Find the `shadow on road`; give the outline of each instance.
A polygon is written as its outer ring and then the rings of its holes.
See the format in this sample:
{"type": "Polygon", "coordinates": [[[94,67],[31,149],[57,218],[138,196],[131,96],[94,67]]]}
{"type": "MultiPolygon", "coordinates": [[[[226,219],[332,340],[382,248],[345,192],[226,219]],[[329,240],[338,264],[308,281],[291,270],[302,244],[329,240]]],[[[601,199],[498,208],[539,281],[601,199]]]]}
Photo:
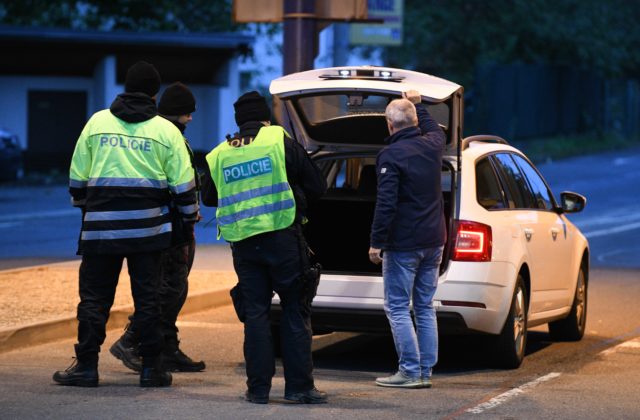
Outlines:
{"type": "MultiPolygon", "coordinates": [[[[391,335],[377,335],[342,333],[334,333],[324,336],[315,337],[313,349],[314,364],[317,368],[326,369],[371,372],[391,372],[397,369],[397,356],[391,335]]],[[[439,360],[433,372],[440,374],[460,374],[475,371],[499,369],[498,364],[493,356],[495,351],[491,337],[483,336],[442,336],[439,340],[439,360]]],[[[528,339],[526,355],[529,356],[550,346],[551,342],[548,333],[533,331],[528,333],[528,339]]]]}

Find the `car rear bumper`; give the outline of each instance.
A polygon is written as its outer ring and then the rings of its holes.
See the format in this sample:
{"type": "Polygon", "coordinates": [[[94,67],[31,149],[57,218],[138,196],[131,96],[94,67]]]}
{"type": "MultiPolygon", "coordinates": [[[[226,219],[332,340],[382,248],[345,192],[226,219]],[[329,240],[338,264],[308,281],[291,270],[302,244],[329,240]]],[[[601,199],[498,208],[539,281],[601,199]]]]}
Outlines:
{"type": "MultiPolygon", "coordinates": [[[[477,333],[500,334],[510,307],[516,274],[515,268],[511,263],[493,261],[492,264],[451,262],[448,269],[440,278],[434,301],[438,322],[439,332],[446,334],[460,334],[477,333]]],[[[318,292],[313,304],[312,324],[316,333],[336,331],[371,332],[371,333],[390,332],[384,309],[382,277],[375,276],[323,275],[318,292]]],[[[278,322],[280,309],[277,295],[273,301],[274,322],[278,322]]]]}
{"type": "MultiPolygon", "coordinates": [[[[378,333],[387,334],[391,333],[388,321],[383,310],[368,310],[358,309],[336,308],[313,307],[311,319],[314,334],[322,334],[339,331],[344,332],[378,333]]],[[[460,314],[453,312],[437,312],[438,329],[441,334],[467,334],[475,332],[468,328],[463,318],[460,314]]],[[[272,304],[271,315],[272,323],[279,325],[282,311],[279,304],[272,304]]]]}

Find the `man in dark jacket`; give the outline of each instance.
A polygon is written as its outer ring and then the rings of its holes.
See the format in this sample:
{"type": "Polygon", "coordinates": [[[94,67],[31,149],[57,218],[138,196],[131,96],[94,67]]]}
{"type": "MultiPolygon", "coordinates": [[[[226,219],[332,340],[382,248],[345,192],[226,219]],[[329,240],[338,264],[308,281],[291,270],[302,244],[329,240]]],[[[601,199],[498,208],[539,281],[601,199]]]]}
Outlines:
{"type": "MultiPolygon", "coordinates": [[[[162,313],[160,327],[164,337],[164,348],[162,353],[163,365],[168,371],[191,372],[198,372],[205,369],[205,363],[201,361],[194,361],[179,348],[178,331],[176,324],[178,315],[186,300],[188,292],[188,276],[192,267],[195,253],[195,221],[183,223],[178,210],[175,206],[172,210],[173,216],[173,235],[172,246],[162,254],[162,280],[160,294],[162,313]]],[[[177,81],[166,88],[158,104],[158,110],[161,116],[170,121],[184,134],[187,124],[192,121],[192,114],[196,109],[195,98],[189,87],[177,81]]],[[[122,336],[110,347],[110,352],[132,370],[141,371],[142,364],[139,353],[140,328],[136,325],[134,316],[130,316],[130,322],[122,336]]],[[[196,171],[192,149],[185,137],[184,144],[189,154],[196,185],[196,193],[199,192],[199,177],[196,171]]]]}
{"type": "Polygon", "coordinates": [[[393,100],[386,109],[386,116],[390,137],[385,141],[389,144],[377,155],[377,166],[378,188],[374,218],[372,226],[369,256],[373,263],[383,263],[384,292],[384,307],[392,330],[397,353],[399,357],[399,370],[391,376],[376,379],[376,385],[390,387],[416,388],[431,387],[431,371],[437,360],[438,345],[435,312],[432,302],[436,289],[445,236],[445,226],[441,182],[442,157],[445,140],[443,131],[421,103],[421,96],[416,90],[403,93],[404,99],[393,100]],[[411,300],[417,329],[417,335],[411,318],[410,309],[411,300]]]}
{"type": "Polygon", "coordinates": [[[173,201],[185,222],[195,221],[199,210],[193,173],[180,131],[173,124],[157,115],[155,98],[160,86],[160,77],[154,66],[141,61],[129,68],[125,80],[125,92],[117,97],[109,109],[96,112],[85,126],[76,144],[70,167],[70,191],[74,205],[82,209],[83,220],[78,253],[82,255],[79,277],[78,342],[75,346],[76,362],[66,370],[55,372],[53,380],[63,385],[80,386],[98,386],[98,355],[105,338],[105,329],[123,262],[126,257],[131,280],[131,286],[135,307],[135,319],[140,328],[140,353],[142,357],[141,386],[170,386],[172,375],[162,367],[160,353],[163,347],[163,339],[159,328],[160,308],[159,297],[161,252],[171,245],[172,227],[169,206],[173,201]]]}
{"type": "Polygon", "coordinates": [[[218,207],[217,222],[223,237],[231,242],[235,270],[239,279],[239,303],[243,309],[238,316],[244,323],[245,340],[244,345],[248,389],[245,395],[249,402],[267,404],[275,368],[274,345],[270,329],[270,308],[273,291],[279,294],[282,308],[280,329],[285,382],[285,399],[299,403],[326,403],[326,394],[315,389],[311,351],[312,335],[309,310],[302,303],[301,283],[305,269],[306,244],[302,235],[301,224],[306,222],[305,214],[308,200],[318,199],[326,189],[326,182],[320,171],[308,156],[305,150],[280,127],[270,125],[270,111],[264,98],[256,92],[250,92],[241,96],[234,105],[239,134],[216,147],[207,157],[208,168],[203,177],[203,205],[218,207]],[[230,214],[221,215],[222,208],[231,210],[230,214]]]}

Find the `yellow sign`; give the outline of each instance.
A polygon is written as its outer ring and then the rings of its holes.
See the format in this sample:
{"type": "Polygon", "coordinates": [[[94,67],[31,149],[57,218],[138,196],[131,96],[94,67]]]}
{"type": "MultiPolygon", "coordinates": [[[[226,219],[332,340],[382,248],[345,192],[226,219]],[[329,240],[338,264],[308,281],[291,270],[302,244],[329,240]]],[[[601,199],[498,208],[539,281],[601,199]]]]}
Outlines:
{"type": "Polygon", "coordinates": [[[374,20],[379,19],[384,21],[384,23],[376,24],[350,24],[350,44],[375,45],[402,45],[403,17],[403,0],[368,0],[368,18],[374,20]]]}
{"type": "MultiPolygon", "coordinates": [[[[297,14],[288,17],[293,17],[312,18],[320,20],[337,21],[361,21],[367,19],[367,0],[315,0],[314,5],[314,12],[309,14],[297,14]]],[[[234,0],[232,4],[232,20],[237,23],[262,22],[282,22],[287,16],[284,15],[284,0],[234,0]]]]}

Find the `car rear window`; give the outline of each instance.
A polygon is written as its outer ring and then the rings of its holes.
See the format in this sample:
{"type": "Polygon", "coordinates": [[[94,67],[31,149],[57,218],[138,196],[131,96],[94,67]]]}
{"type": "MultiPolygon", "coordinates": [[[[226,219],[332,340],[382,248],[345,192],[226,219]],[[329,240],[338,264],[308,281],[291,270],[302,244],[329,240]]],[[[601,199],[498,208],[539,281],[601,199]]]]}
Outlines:
{"type": "MultiPolygon", "coordinates": [[[[310,124],[317,124],[338,118],[344,118],[362,116],[383,116],[387,105],[392,100],[398,98],[385,95],[368,93],[346,93],[342,94],[329,94],[317,96],[312,96],[299,98],[297,102],[304,117],[310,124]]],[[[437,122],[446,129],[449,125],[449,106],[445,103],[427,105],[428,110],[437,122]]]]}
{"type": "Polygon", "coordinates": [[[489,158],[484,158],[476,163],[476,197],[479,204],[483,207],[488,210],[503,209],[507,207],[503,197],[502,190],[489,158]]]}

